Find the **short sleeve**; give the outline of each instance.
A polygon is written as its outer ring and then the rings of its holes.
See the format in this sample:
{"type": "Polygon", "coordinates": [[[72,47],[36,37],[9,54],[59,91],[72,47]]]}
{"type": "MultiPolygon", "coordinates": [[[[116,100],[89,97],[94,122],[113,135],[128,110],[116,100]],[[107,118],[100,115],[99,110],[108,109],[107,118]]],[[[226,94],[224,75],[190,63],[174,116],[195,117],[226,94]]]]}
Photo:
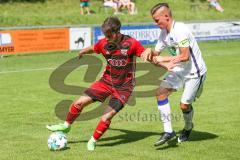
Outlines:
{"type": "Polygon", "coordinates": [[[103,49],[102,45],[101,40],[99,41],[96,43],[95,43],[93,48],[94,52],[98,54],[102,53],[102,47],[103,49]]]}
{"type": "Polygon", "coordinates": [[[155,50],[156,52],[160,52],[165,49],[165,44],[160,40],[158,40],[156,46],[155,45],[155,50]]]}
{"type": "Polygon", "coordinates": [[[190,42],[189,37],[190,32],[186,25],[182,24],[181,23],[178,27],[178,29],[176,31],[176,36],[177,34],[176,40],[178,44],[178,47],[188,47],[190,46],[190,42]]]}
{"type": "Polygon", "coordinates": [[[166,44],[163,43],[164,34],[163,30],[160,34],[159,38],[155,47],[155,51],[158,52],[160,52],[165,49],[166,45],[166,44]]]}
{"type": "Polygon", "coordinates": [[[145,49],[139,41],[135,40],[134,45],[135,55],[139,57],[140,57],[142,53],[145,49]]]}

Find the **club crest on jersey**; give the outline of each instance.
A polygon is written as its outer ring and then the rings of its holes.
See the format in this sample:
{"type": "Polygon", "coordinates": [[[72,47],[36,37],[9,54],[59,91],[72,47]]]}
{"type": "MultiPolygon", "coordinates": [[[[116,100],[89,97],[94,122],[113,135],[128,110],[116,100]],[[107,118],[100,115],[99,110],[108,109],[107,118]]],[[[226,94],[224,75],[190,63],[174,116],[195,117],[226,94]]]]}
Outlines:
{"type": "Polygon", "coordinates": [[[127,98],[123,95],[122,95],[119,97],[123,100],[125,100],[127,98]]]}
{"type": "Polygon", "coordinates": [[[177,46],[178,43],[176,41],[175,43],[173,37],[170,37],[170,44],[174,46],[177,46]]]}
{"type": "Polygon", "coordinates": [[[122,55],[126,56],[128,51],[128,50],[132,44],[131,43],[131,42],[126,41],[122,43],[120,47],[121,48],[120,51],[122,55]]]}
{"type": "Polygon", "coordinates": [[[122,55],[126,56],[127,55],[127,51],[129,50],[125,49],[121,49],[120,51],[122,55]]]}

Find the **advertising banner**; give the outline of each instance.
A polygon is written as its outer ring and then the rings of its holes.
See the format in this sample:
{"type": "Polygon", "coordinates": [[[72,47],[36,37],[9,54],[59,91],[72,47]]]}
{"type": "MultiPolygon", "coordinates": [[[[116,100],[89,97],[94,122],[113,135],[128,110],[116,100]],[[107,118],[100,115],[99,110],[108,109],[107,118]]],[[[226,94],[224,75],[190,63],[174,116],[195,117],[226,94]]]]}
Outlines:
{"type": "Polygon", "coordinates": [[[41,52],[60,51],[65,51],[69,50],[69,29],[65,28],[61,29],[44,29],[22,30],[8,30],[0,31],[0,54],[6,54],[25,53],[41,52]]]}
{"type": "MultiPolygon", "coordinates": [[[[87,28],[66,28],[44,29],[36,29],[14,30],[0,30],[0,54],[30,53],[39,52],[65,51],[72,50],[79,50],[86,47],[91,45],[91,42],[96,43],[100,39],[104,37],[100,27],[94,27],[93,37],[91,34],[91,28],[85,27],[87,28]]],[[[240,39],[240,21],[233,21],[229,22],[224,22],[194,23],[188,23],[186,24],[192,32],[198,41],[219,40],[240,39]]],[[[121,33],[128,35],[138,40],[144,45],[156,44],[158,38],[160,33],[159,27],[155,25],[142,25],[136,26],[122,26],[121,33]]]]}
{"type": "MultiPolygon", "coordinates": [[[[160,30],[158,26],[151,25],[148,25],[144,26],[122,26],[121,31],[122,34],[128,35],[136,39],[142,43],[143,45],[154,44],[156,43],[160,33],[160,30]]],[[[100,27],[95,27],[94,30],[94,43],[95,43],[100,39],[104,37],[100,27]]]]}
{"type": "Polygon", "coordinates": [[[190,29],[198,41],[217,40],[237,39],[240,39],[240,22],[213,22],[211,23],[195,23],[187,24],[190,29]]]}
{"type": "MultiPolygon", "coordinates": [[[[240,39],[240,23],[239,21],[237,22],[234,21],[230,22],[223,22],[199,23],[188,23],[186,24],[188,27],[192,32],[198,41],[218,40],[239,39],[240,39]]],[[[143,45],[154,44],[156,44],[158,38],[160,33],[160,30],[158,26],[152,25],[147,25],[145,26],[123,26],[121,30],[121,33],[129,35],[135,38],[140,41],[143,45]]],[[[94,43],[100,39],[100,38],[104,38],[100,27],[95,27],[94,30],[94,35],[93,40],[94,38],[94,43]]]]}
{"type": "Polygon", "coordinates": [[[79,50],[85,47],[87,47],[91,45],[91,28],[70,28],[70,32],[69,30],[70,36],[70,50],[79,50]]]}

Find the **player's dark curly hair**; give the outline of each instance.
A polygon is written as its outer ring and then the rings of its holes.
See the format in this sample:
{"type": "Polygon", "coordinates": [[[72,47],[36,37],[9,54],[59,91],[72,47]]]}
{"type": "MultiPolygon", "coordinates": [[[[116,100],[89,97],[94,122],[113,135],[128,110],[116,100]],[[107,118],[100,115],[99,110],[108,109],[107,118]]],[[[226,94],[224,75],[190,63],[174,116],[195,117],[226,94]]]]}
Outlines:
{"type": "Polygon", "coordinates": [[[108,36],[114,33],[118,33],[120,32],[121,24],[120,20],[116,17],[109,17],[105,19],[102,25],[102,30],[103,34],[107,37],[110,37],[108,36]]]}

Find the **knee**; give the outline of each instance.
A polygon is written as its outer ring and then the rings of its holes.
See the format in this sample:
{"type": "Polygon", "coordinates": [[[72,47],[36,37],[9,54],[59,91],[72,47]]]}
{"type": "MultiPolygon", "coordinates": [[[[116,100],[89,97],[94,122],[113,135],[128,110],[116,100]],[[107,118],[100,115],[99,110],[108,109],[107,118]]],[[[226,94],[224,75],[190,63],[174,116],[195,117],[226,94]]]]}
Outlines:
{"type": "Polygon", "coordinates": [[[180,103],[180,107],[182,111],[185,111],[189,109],[191,105],[192,104],[188,104],[180,103]]]}
{"type": "Polygon", "coordinates": [[[74,104],[76,108],[81,109],[82,109],[89,104],[92,104],[90,103],[94,102],[92,98],[88,96],[82,96],[77,100],[72,103],[74,104]]]}
{"type": "Polygon", "coordinates": [[[164,91],[165,90],[160,89],[156,92],[156,96],[158,100],[163,100],[169,97],[168,96],[164,91]]]}
{"type": "Polygon", "coordinates": [[[103,117],[102,115],[101,121],[106,122],[112,121],[111,120],[112,117],[109,117],[105,115],[103,117]]]}
{"type": "Polygon", "coordinates": [[[73,104],[76,108],[81,109],[83,109],[84,105],[85,105],[84,100],[80,97],[77,101],[73,102],[73,104]]]}
{"type": "Polygon", "coordinates": [[[83,109],[83,103],[80,101],[75,101],[74,103],[73,101],[73,106],[77,108],[78,109],[83,109]]]}
{"type": "Polygon", "coordinates": [[[116,113],[116,112],[112,110],[113,111],[110,111],[104,114],[101,118],[102,121],[106,122],[111,121],[111,120],[114,116],[116,113]]]}

